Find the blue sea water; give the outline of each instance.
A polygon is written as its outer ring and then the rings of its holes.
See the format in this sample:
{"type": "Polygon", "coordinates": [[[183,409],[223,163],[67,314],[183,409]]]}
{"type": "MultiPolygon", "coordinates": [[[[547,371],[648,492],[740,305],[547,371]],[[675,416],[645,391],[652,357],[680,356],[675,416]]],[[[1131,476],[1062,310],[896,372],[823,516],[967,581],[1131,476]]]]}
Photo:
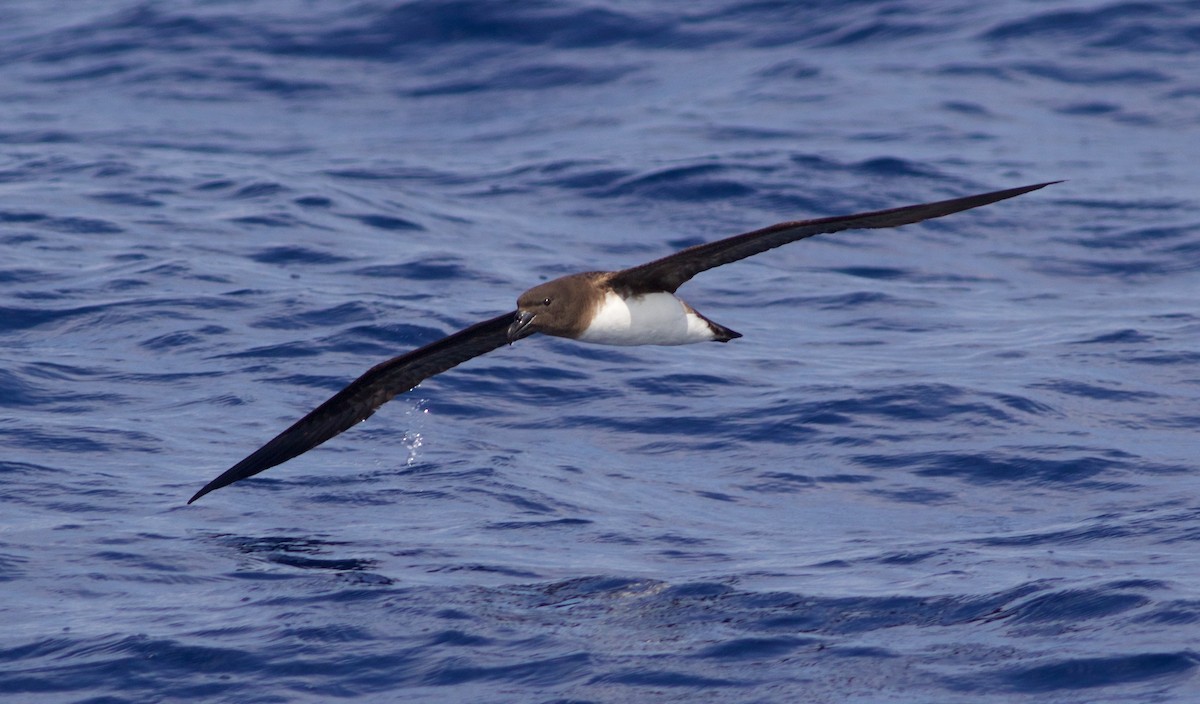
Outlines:
{"type": "Polygon", "coordinates": [[[886,0],[781,2],[185,0],[166,2],[5,0],[0,12],[0,686],[5,702],[942,702],[1192,702],[1200,694],[1200,2],[886,0]],[[1066,184],[920,226],[818,237],[698,277],[679,292],[702,312],[746,336],[727,345],[612,349],[535,336],[432,379],[318,450],[186,506],[191,493],[372,365],[510,308],[520,290],[564,272],[628,267],[685,246],[786,220],[900,205],[1055,179],[1066,184]]]}

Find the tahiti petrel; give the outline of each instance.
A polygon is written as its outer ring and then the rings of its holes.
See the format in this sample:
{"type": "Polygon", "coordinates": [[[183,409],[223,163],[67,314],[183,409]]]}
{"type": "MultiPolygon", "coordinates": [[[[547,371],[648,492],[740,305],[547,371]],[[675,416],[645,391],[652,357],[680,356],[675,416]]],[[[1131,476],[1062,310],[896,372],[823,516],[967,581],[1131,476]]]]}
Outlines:
{"type": "Polygon", "coordinates": [[[1058,182],[1050,182],[941,201],[857,214],[782,223],[740,235],[688,248],[646,264],[614,272],[588,272],[565,276],[531,288],[519,297],[517,310],[471,326],[428,345],[375,366],[283,432],[200,489],[187,503],[192,503],[209,492],[254,475],[304,453],[372,415],[383,404],[427,379],[469,360],[536,333],[610,345],[676,345],[707,341],[727,342],[742,335],[710,320],[673,294],[678,288],[697,274],[811,236],[853,229],[896,227],[967,210],[1033,191],[1058,182]]]}

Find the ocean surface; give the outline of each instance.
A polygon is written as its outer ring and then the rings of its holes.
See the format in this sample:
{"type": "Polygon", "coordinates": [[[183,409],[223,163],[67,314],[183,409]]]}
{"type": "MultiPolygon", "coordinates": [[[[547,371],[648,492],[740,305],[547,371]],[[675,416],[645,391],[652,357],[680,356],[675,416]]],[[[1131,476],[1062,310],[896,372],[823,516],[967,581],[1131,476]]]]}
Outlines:
{"type": "Polygon", "coordinates": [[[1200,699],[1200,2],[883,0],[804,2],[184,0],[4,0],[0,17],[0,695],[7,702],[684,702],[1147,703],[1200,699]],[[524,288],[571,271],[625,268],[694,244],[788,220],[891,207],[1058,179],[1066,183],[924,225],[821,236],[698,276],[679,292],[703,314],[745,335],[726,345],[618,349],[534,336],[427,381],[362,424],[302,457],[185,506],[192,493],[371,366],[509,309],[524,288]]]}

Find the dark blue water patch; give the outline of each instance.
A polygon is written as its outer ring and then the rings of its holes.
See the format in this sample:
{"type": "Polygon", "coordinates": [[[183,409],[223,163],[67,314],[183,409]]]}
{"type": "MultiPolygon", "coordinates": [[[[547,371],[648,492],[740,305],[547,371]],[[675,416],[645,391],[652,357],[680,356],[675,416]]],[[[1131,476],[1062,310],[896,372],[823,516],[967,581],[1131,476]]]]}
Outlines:
{"type": "Polygon", "coordinates": [[[129,449],[144,450],[151,438],[147,435],[127,431],[118,433],[101,429],[77,427],[62,431],[54,431],[23,427],[0,427],[0,437],[6,438],[5,443],[12,448],[24,448],[43,451],[50,447],[57,452],[78,454],[112,452],[129,449]]]}
{"type": "MultiPolygon", "coordinates": [[[[0,245],[9,246],[17,246],[42,241],[42,237],[29,233],[20,233],[14,234],[0,233],[0,245]]],[[[43,272],[40,276],[47,277],[51,276],[49,272],[43,272]]]]}
{"type": "Polygon", "coordinates": [[[34,385],[14,373],[7,370],[0,369],[0,407],[15,407],[39,405],[45,402],[45,389],[34,385]]]}
{"type": "Polygon", "coordinates": [[[1097,541],[1110,540],[1132,535],[1136,532],[1129,527],[1100,521],[1094,524],[1069,529],[1038,531],[1014,535],[996,535],[974,541],[986,546],[1013,547],[1028,547],[1054,545],[1095,544],[1097,541]]]}
{"type": "MultiPolygon", "coordinates": [[[[363,627],[347,624],[334,624],[330,625],[292,627],[284,630],[278,635],[282,638],[293,639],[303,642],[313,643],[350,644],[372,640],[373,636],[371,632],[363,627]]],[[[440,634],[448,642],[452,642],[454,632],[445,631],[440,634]]],[[[439,635],[434,635],[429,638],[430,644],[436,644],[439,640],[439,635]]],[[[231,633],[220,633],[212,635],[235,635],[231,633]]]]}
{"type": "Polygon", "coordinates": [[[143,5],[139,8],[122,10],[105,17],[78,24],[68,28],[52,30],[25,47],[26,51],[36,49],[32,59],[42,64],[58,64],[79,59],[94,59],[106,65],[119,56],[156,49],[171,51],[188,51],[189,43],[199,39],[214,41],[235,29],[232,18],[219,19],[210,17],[205,19],[186,14],[167,13],[156,7],[143,5]]]}
{"type": "Polygon", "coordinates": [[[431,569],[430,572],[458,572],[477,573],[489,575],[499,575],[518,580],[529,580],[537,578],[536,574],[527,570],[496,564],[466,563],[461,563],[447,567],[431,569]]]}
{"type": "Polygon", "coordinates": [[[472,646],[489,645],[495,641],[492,639],[472,634],[459,630],[448,630],[435,633],[430,635],[427,640],[427,646],[447,645],[452,646],[472,646]]]}
{"type": "Polygon", "coordinates": [[[931,71],[934,75],[959,78],[986,79],[1008,82],[1014,82],[1018,80],[1017,72],[1007,67],[998,66],[993,63],[983,64],[948,62],[931,71]]]}
{"type": "Polygon", "coordinates": [[[526,586],[522,592],[538,606],[560,606],[578,604],[583,600],[620,598],[623,594],[635,594],[658,589],[663,584],[654,580],[600,575],[573,578],[568,580],[526,586]]]}
{"type": "Polygon", "coordinates": [[[684,27],[647,12],[635,14],[606,9],[538,2],[512,6],[499,6],[484,0],[423,0],[388,9],[354,14],[351,20],[327,31],[287,35],[277,32],[267,38],[262,50],[279,53],[375,60],[391,60],[402,57],[429,58],[431,46],[454,46],[459,56],[472,46],[535,46],[582,49],[624,45],[681,50],[703,46],[717,40],[721,36],[710,32],[685,31],[684,27]]]}
{"type": "Polygon", "coordinates": [[[702,490],[697,490],[693,492],[696,496],[698,496],[716,501],[732,503],[739,503],[739,498],[725,493],[702,490]]]}
{"type": "Polygon", "coordinates": [[[417,281],[462,280],[473,278],[469,269],[458,258],[442,257],[429,258],[397,264],[372,265],[352,270],[355,275],[371,277],[400,279],[417,281]]]}
{"type": "Polygon", "coordinates": [[[205,192],[223,190],[231,188],[235,186],[236,182],[230,179],[216,179],[202,182],[194,186],[193,190],[205,192]]]}
{"type": "Polygon", "coordinates": [[[301,569],[309,569],[337,571],[365,571],[374,569],[377,565],[377,561],[370,559],[336,558],[318,558],[286,553],[268,554],[267,560],[273,563],[301,569]]]}
{"type": "MultiPolygon", "coordinates": [[[[82,306],[71,309],[0,309],[0,312],[11,311],[18,324],[15,329],[39,325],[60,320],[71,319],[98,312],[106,324],[113,325],[131,321],[142,322],[156,317],[171,320],[190,320],[193,316],[185,311],[201,310],[207,312],[240,309],[244,307],[240,302],[223,298],[215,298],[200,296],[185,298],[132,298],[95,306],[82,306]]],[[[4,316],[0,314],[0,320],[5,320],[4,316]]],[[[57,295],[50,298],[62,297],[57,295]]]]}
{"type": "Polygon", "coordinates": [[[1057,111],[1065,115],[1090,116],[1110,116],[1121,113],[1122,109],[1121,106],[1110,103],[1098,102],[1087,102],[1083,103],[1069,103],[1056,108],[1057,111]]]}
{"type": "MultiPolygon", "coordinates": [[[[1196,255],[1200,255],[1200,240],[1197,241],[1187,242],[1161,250],[1163,254],[1174,255],[1182,259],[1189,260],[1194,259],[1196,255]]],[[[1182,270],[1190,271],[1200,267],[1195,265],[1185,265],[1182,270]]]]}
{"type": "Polygon", "coordinates": [[[1196,653],[1190,651],[1140,653],[1121,656],[1085,658],[1057,658],[1042,664],[1025,667],[1007,667],[994,672],[975,676],[971,680],[956,679],[957,686],[964,691],[981,692],[1004,691],[1022,693],[1047,693],[1069,691],[1085,691],[1097,688],[1165,679],[1177,679],[1194,670],[1200,660],[1196,653]]]}
{"type": "Polygon", "coordinates": [[[149,197],[143,194],[128,192],[102,192],[88,195],[90,199],[103,203],[120,206],[137,207],[161,207],[165,204],[163,200],[149,197]]]}
{"type": "MultiPolygon", "coordinates": [[[[911,270],[890,267],[868,266],[854,266],[828,269],[830,271],[855,277],[879,280],[907,280],[913,275],[911,270]]],[[[883,299],[886,295],[868,291],[865,295],[873,296],[883,299]]]]}
{"type": "Polygon", "coordinates": [[[799,649],[812,647],[820,643],[820,639],[798,637],[779,636],[775,637],[749,637],[737,638],[712,645],[692,657],[722,660],[752,660],[775,659],[788,655],[799,649]]]}
{"type": "Polygon", "coordinates": [[[1110,477],[1132,471],[1129,461],[1095,454],[1064,458],[1049,457],[1045,448],[1028,448],[1024,454],[1003,453],[998,451],[977,453],[936,452],[896,455],[858,455],[854,460],[864,466],[882,469],[904,469],[919,476],[954,477],[976,484],[1009,483],[1029,483],[1053,487],[1082,486],[1098,490],[1117,490],[1130,488],[1128,484],[1117,482],[1110,477]]]}
{"type": "Polygon", "coordinates": [[[324,265],[340,263],[350,261],[350,259],[327,251],[322,251],[307,247],[295,245],[279,246],[262,249],[248,257],[258,263],[282,265],[324,265]]]}
{"type": "MultiPolygon", "coordinates": [[[[49,467],[28,462],[0,460],[0,474],[9,475],[13,475],[37,473],[51,473],[57,471],[49,467]]],[[[8,478],[13,480],[13,477],[8,478]]]]}
{"type": "Polygon", "coordinates": [[[321,173],[332,178],[356,181],[411,181],[452,185],[467,183],[474,183],[480,178],[475,176],[467,177],[459,176],[453,171],[437,171],[426,168],[406,166],[378,166],[371,168],[330,168],[321,173]]]}
{"type": "Polygon", "coordinates": [[[796,131],[789,130],[758,128],[747,126],[719,125],[701,127],[696,130],[707,139],[716,142],[786,141],[793,142],[803,139],[804,135],[796,131]]]}
{"type": "Polygon", "coordinates": [[[1093,65],[1081,66],[1071,66],[1064,64],[1020,64],[1014,67],[1019,72],[1031,76],[1074,85],[1098,86],[1107,84],[1141,86],[1154,83],[1170,83],[1173,79],[1166,73],[1145,69],[1111,69],[1097,68],[1093,65]]]}
{"type": "Polygon", "coordinates": [[[1123,329],[1114,332],[1101,334],[1087,339],[1075,341],[1071,344],[1136,344],[1154,342],[1158,339],[1153,336],[1139,331],[1135,329],[1123,329]]]}
{"type": "Polygon", "coordinates": [[[108,221],[96,218],[66,216],[68,217],[57,217],[39,213],[29,213],[6,211],[0,211],[0,223],[27,224],[37,224],[41,227],[58,232],[73,234],[115,234],[125,231],[121,227],[108,221]]]}
{"type": "Polygon", "coordinates": [[[20,374],[0,369],[0,407],[17,408],[39,408],[47,412],[73,414],[92,412],[98,407],[110,407],[128,402],[126,397],[110,391],[91,391],[85,386],[64,389],[60,386],[35,384],[28,379],[28,369],[24,368],[20,374]]]}
{"type": "Polygon", "coordinates": [[[320,355],[322,351],[315,348],[310,341],[295,341],[269,345],[257,346],[211,356],[216,359],[283,359],[313,357],[320,355]]]}
{"type": "MultiPolygon", "coordinates": [[[[498,491],[478,488],[465,490],[466,494],[478,492],[487,495],[491,498],[501,502],[521,513],[539,515],[551,515],[558,512],[555,507],[541,501],[536,500],[531,496],[520,495],[511,491],[498,491]]],[[[568,522],[562,525],[577,525],[568,521],[575,520],[567,518],[568,522]]]]}
{"type": "Polygon", "coordinates": [[[1047,11],[1027,18],[1001,24],[981,34],[980,38],[988,41],[1036,43],[1049,40],[1058,45],[1079,43],[1096,49],[1158,53],[1183,53],[1195,50],[1200,43],[1200,26],[1194,20],[1197,7],[1195,2],[1164,3],[1118,2],[1092,9],[1047,11]]]}
{"type": "Polygon", "coordinates": [[[710,677],[701,675],[646,668],[648,669],[628,670],[594,677],[589,680],[588,684],[616,684],[656,688],[671,687],[701,688],[738,687],[750,685],[750,681],[710,677]]]}
{"type": "Polygon", "coordinates": [[[1031,584],[1001,593],[967,597],[937,597],[923,598],[899,596],[831,598],[812,598],[786,593],[739,595],[729,600],[727,607],[732,613],[736,623],[749,616],[753,630],[760,631],[831,635],[842,636],[904,626],[946,626],[992,619],[1008,603],[1036,589],[1031,584]]]}
{"type": "Polygon", "coordinates": [[[294,203],[303,207],[310,208],[317,208],[326,209],[331,207],[335,204],[333,200],[324,196],[305,196],[294,199],[294,203]]]}
{"type": "Polygon", "coordinates": [[[307,98],[311,96],[332,96],[338,93],[339,87],[334,83],[304,79],[286,79],[275,76],[265,76],[258,73],[260,67],[238,69],[214,70],[212,75],[201,76],[209,80],[220,80],[226,82],[239,89],[243,88],[284,98],[307,98]]]}
{"type": "Polygon", "coordinates": [[[945,30],[929,21],[931,15],[925,15],[923,23],[902,22],[885,11],[875,11],[873,2],[833,5],[822,3],[793,4],[772,2],[726,3],[717,10],[697,13],[691,21],[720,27],[737,26],[741,31],[730,41],[736,45],[759,48],[805,46],[836,49],[857,46],[864,43],[878,42],[884,44],[920,34],[945,30]],[[851,8],[853,12],[847,14],[839,11],[851,8]]]}
{"type": "Polygon", "coordinates": [[[597,168],[593,165],[583,165],[589,167],[582,170],[575,170],[571,173],[555,175],[554,179],[547,184],[561,188],[585,190],[601,190],[606,189],[623,180],[630,178],[633,172],[629,170],[609,167],[597,168]]]}
{"type": "Polygon", "coordinates": [[[1048,260],[1036,263],[1034,269],[1049,275],[1089,279],[1100,277],[1133,281],[1151,279],[1159,279],[1181,273],[1200,269],[1200,262],[1193,262],[1173,257],[1162,256],[1156,259],[1143,258],[1134,260],[1124,258],[1116,260],[1093,260],[1062,258],[1055,260],[1048,260]]]}
{"type": "Polygon", "coordinates": [[[490,523],[485,527],[489,530],[540,530],[558,528],[572,528],[594,524],[591,520],[571,518],[564,518],[541,521],[510,521],[490,523]]]}
{"type": "Polygon", "coordinates": [[[660,439],[637,448],[642,452],[670,454],[684,450],[692,452],[727,450],[730,443],[742,444],[758,442],[785,445],[801,444],[812,439],[819,432],[787,420],[782,420],[768,412],[756,413],[738,418],[735,423],[723,416],[717,417],[680,411],[656,417],[648,416],[631,419],[618,416],[607,416],[564,414],[555,419],[541,420],[531,424],[521,423],[515,427],[592,428],[635,436],[641,435],[660,439]]]}
{"type": "Polygon", "coordinates": [[[35,674],[16,672],[0,675],[0,687],[10,693],[103,691],[107,689],[130,693],[139,692],[151,697],[164,673],[173,673],[174,677],[187,680],[196,672],[245,672],[244,668],[257,668],[265,666],[266,662],[242,649],[192,645],[185,645],[173,639],[157,639],[142,635],[115,634],[80,640],[75,638],[70,646],[58,652],[52,660],[43,664],[35,674]]]}
{"type": "Polygon", "coordinates": [[[242,216],[230,218],[229,222],[241,225],[246,225],[279,228],[295,228],[302,225],[302,221],[288,213],[282,212],[276,212],[269,214],[263,214],[242,216]]]}
{"type": "Polygon", "coordinates": [[[921,506],[932,506],[951,503],[955,500],[956,495],[950,492],[920,487],[912,487],[901,489],[879,489],[870,491],[871,495],[879,496],[893,501],[921,506]]]}
{"type": "Polygon", "coordinates": [[[906,551],[902,552],[892,552],[872,559],[872,561],[880,564],[907,565],[919,564],[926,561],[944,556],[946,551],[906,551]]]}
{"type": "Polygon", "coordinates": [[[759,473],[753,483],[741,484],[738,488],[746,491],[773,494],[785,494],[800,493],[815,490],[819,485],[816,479],[807,475],[791,472],[768,471],[759,473]]]}
{"type": "Polygon", "coordinates": [[[92,305],[65,309],[0,307],[0,328],[9,331],[32,329],[87,315],[104,310],[105,306],[92,305]]]}
{"type": "Polygon", "coordinates": [[[110,280],[98,289],[106,292],[121,293],[147,288],[152,285],[150,281],[143,279],[118,278],[110,280]]]}
{"type": "Polygon", "coordinates": [[[994,400],[1006,407],[1027,415],[1062,415],[1052,406],[1035,399],[1014,394],[988,393],[986,397],[994,400]]]}
{"type": "MultiPolygon", "coordinates": [[[[277,313],[269,318],[253,322],[252,327],[256,329],[302,330],[312,328],[327,328],[344,325],[374,318],[374,311],[369,307],[357,302],[348,302],[329,307],[313,310],[305,310],[284,314],[277,313]]],[[[412,333],[418,329],[411,329],[405,332],[412,333]]]]}
{"type": "Polygon", "coordinates": [[[169,580],[157,579],[148,575],[140,575],[134,579],[144,582],[187,583],[199,583],[184,574],[185,569],[176,565],[167,564],[148,558],[143,554],[109,550],[105,550],[93,553],[88,557],[108,563],[115,563],[112,567],[130,572],[144,570],[157,573],[172,573],[169,580]]]}
{"type": "Polygon", "coordinates": [[[1171,252],[1191,246],[1191,242],[1185,241],[1181,244],[1175,244],[1180,239],[1189,240],[1200,226],[1190,224],[1179,226],[1162,226],[1125,229],[1115,232],[1107,228],[1091,233],[1083,237],[1065,238],[1059,240],[1090,249],[1103,250],[1134,250],[1161,253],[1171,252]],[[1165,248],[1161,245],[1174,245],[1165,248]],[[1152,249],[1156,244],[1161,246],[1152,249]]]}
{"type": "Polygon", "coordinates": [[[290,191],[291,190],[282,184],[274,182],[254,182],[241,187],[232,193],[231,197],[235,199],[272,199],[280,195],[290,191]]]}
{"type": "Polygon", "coordinates": [[[661,170],[624,179],[605,188],[592,191],[590,195],[600,198],[622,197],[643,200],[669,200],[710,202],[714,200],[750,196],[757,190],[748,184],[748,179],[730,178],[738,169],[724,164],[706,163],[666,168],[661,170]]]}
{"type": "Polygon", "coordinates": [[[1079,590],[1062,590],[1036,596],[1023,603],[1006,608],[1004,616],[1013,623],[1046,624],[1055,632],[1069,629],[1067,625],[1120,614],[1143,607],[1151,602],[1148,596],[1121,591],[1121,586],[1105,585],[1094,588],[1079,590]]]}
{"type": "Polygon", "coordinates": [[[1189,350],[1177,352],[1173,351],[1152,354],[1124,356],[1124,361],[1132,363],[1159,366],[1181,367],[1186,366],[1193,366],[1200,363],[1200,353],[1189,350]]]}
{"type": "Polygon", "coordinates": [[[344,548],[349,544],[344,541],[336,541],[314,537],[274,536],[242,536],[226,534],[214,534],[207,537],[225,546],[249,555],[284,553],[307,555],[321,555],[332,549],[344,548]]]}
{"type": "MultiPolygon", "coordinates": [[[[937,32],[940,28],[929,23],[921,24],[882,20],[856,22],[829,33],[814,44],[821,47],[848,47],[867,42],[876,43],[884,43],[910,39],[933,32],[937,32]]],[[[782,40],[785,36],[778,32],[774,35],[776,41],[782,40]]]]}
{"type": "Polygon", "coordinates": [[[916,384],[865,390],[859,397],[817,402],[808,405],[809,412],[845,417],[871,417],[920,422],[940,422],[953,418],[960,422],[1016,422],[1016,417],[995,405],[971,400],[962,400],[969,395],[960,388],[944,384],[916,384]]]}
{"type": "Polygon", "coordinates": [[[728,378],[702,374],[668,374],[637,378],[628,382],[629,386],[639,391],[652,394],[659,394],[674,397],[712,397],[719,389],[732,387],[731,383],[728,378]]]}
{"type": "Polygon", "coordinates": [[[1200,602],[1192,600],[1176,600],[1158,604],[1153,608],[1133,619],[1134,623],[1143,623],[1151,625],[1171,626],[1176,625],[1186,626],[1200,623],[1200,602]]]}
{"type": "MultiPolygon", "coordinates": [[[[25,566],[31,561],[25,556],[0,552],[0,583],[23,579],[28,575],[25,566]]],[[[14,463],[0,462],[0,477],[8,474],[8,466],[14,463]]],[[[4,662],[6,659],[4,650],[0,649],[0,662],[4,662]]],[[[0,493],[0,498],[4,497],[4,493],[0,493]]],[[[5,546],[3,542],[0,546],[5,546]]]]}
{"type": "Polygon", "coordinates": [[[913,161],[894,157],[878,157],[855,163],[850,168],[868,177],[879,178],[917,177],[941,179],[946,177],[933,168],[919,164],[913,161]]]}
{"type": "Polygon", "coordinates": [[[0,648],[0,662],[17,661],[27,658],[33,659],[56,656],[73,647],[77,640],[70,637],[56,637],[34,641],[27,644],[10,648],[0,648]]]}
{"type": "Polygon", "coordinates": [[[214,338],[222,336],[228,332],[228,328],[215,325],[206,325],[189,331],[178,331],[149,338],[138,343],[139,347],[157,352],[178,351],[186,349],[193,349],[206,345],[214,338]]]}
{"type": "Polygon", "coordinates": [[[374,228],[391,232],[408,231],[424,231],[426,228],[420,224],[409,220],[393,216],[378,214],[364,214],[360,215],[350,215],[346,216],[374,228]]]}
{"type": "Polygon", "coordinates": [[[470,682],[489,681],[537,686],[558,686],[575,681],[589,672],[590,658],[585,652],[569,655],[546,658],[532,658],[523,663],[491,666],[473,665],[461,660],[450,660],[420,679],[419,684],[437,686],[461,685],[470,682]]]}
{"type": "Polygon", "coordinates": [[[1070,396],[1113,402],[1131,402],[1148,401],[1162,396],[1152,392],[1124,390],[1076,381],[1060,380],[1031,385],[1035,388],[1045,389],[1070,396]]]}
{"type": "Polygon", "coordinates": [[[809,63],[794,59],[779,62],[758,70],[754,73],[756,77],[775,80],[782,79],[797,81],[807,81],[822,75],[822,69],[819,64],[809,63]]]}
{"type": "MultiPolygon", "coordinates": [[[[800,308],[807,309],[817,308],[826,311],[852,311],[859,308],[923,308],[931,306],[929,302],[910,299],[903,299],[876,291],[860,290],[841,294],[814,296],[784,296],[769,300],[767,306],[788,309],[800,308]]],[[[895,276],[913,281],[919,277],[903,270],[886,270],[868,269],[865,273],[874,276],[885,271],[895,272],[895,276]]],[[[830,270],[852,276],[857,276],[864,272],[856,267],[849,269],[834,269],[830,270]]],[[[887,272],[880,278],[888,278],[887,272]]]]}
{"type": "MultiPolygon", "coordinates": [[[[73,133],[53,129],[47,130],[0,131],[0,143],[15,144],[66,144],[75,143],[80,140],[79,136],[73,133]]],[[[3,182],[20,179],[21,173],[18,169],[10,171],[0,171],[0,182],[3,182]]]]}
{"type": "Polygon", "coordinates": [[[940,105],[941,109],[951,112],[974,117],[990,117],[992,114],[985,106],[975,102],[964,101],[960,100],[952,100],[944,102],[940,105]]]}

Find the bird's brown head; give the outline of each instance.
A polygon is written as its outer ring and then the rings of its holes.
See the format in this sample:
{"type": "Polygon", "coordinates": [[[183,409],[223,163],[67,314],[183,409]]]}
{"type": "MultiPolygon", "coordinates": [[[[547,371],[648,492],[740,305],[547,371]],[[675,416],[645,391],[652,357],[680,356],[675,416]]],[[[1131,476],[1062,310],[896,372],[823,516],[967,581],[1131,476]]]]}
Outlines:
{"type": "Polygon", "coordinates": [[[604,293],[598,285],[601,275],[593,272],[561,277],[529,289],[518,298],[518,308],[515,320],[508,329],[509,343],[536,333],[572,338],[578,337],[587,326],[596,308],[604,298],[604,293]]]}

